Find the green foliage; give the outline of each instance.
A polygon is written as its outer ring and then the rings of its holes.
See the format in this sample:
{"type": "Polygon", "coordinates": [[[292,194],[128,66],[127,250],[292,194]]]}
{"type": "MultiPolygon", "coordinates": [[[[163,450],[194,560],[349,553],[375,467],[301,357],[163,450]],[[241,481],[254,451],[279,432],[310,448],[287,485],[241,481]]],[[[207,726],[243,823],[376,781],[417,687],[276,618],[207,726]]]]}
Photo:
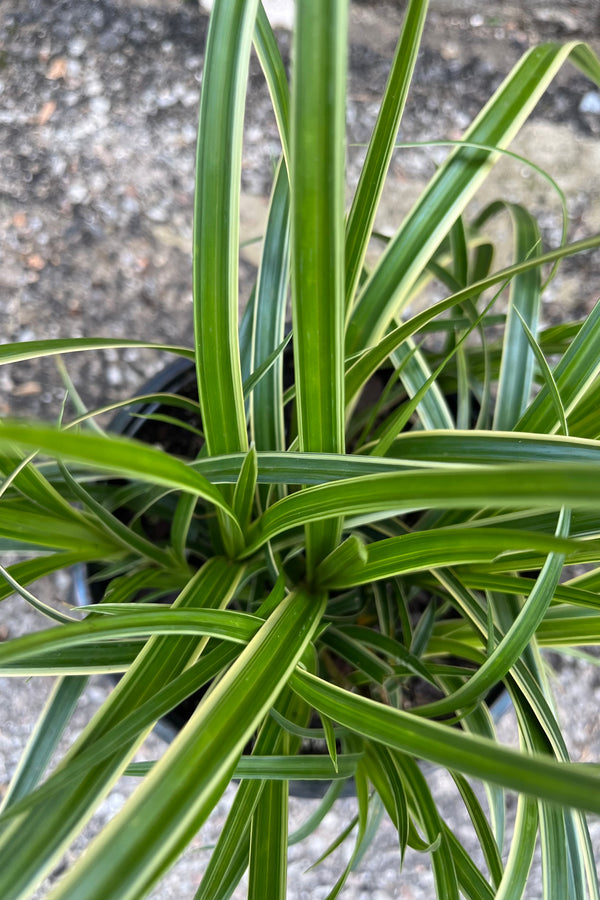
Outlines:
{"type": "MultiPolygon", "coordinates": [[[[23,555],[5,574],[0,601],[14,590],[59,625],[0,644],[1,674],[53,674],[58,682],[6,796],[0,816],[0,896],[5,900],[29,897],[122,774],[142,777],[140,789],[50,896],[94,900],[143,897],[190,842],[233,776],[242,783],[196,897],[228,898],[248,868],[250,897],[285,897],[287,847],[318,825],[345,783],[355,787],[359,812],[336,842],[355,832],[351,859],[329,895],[338,896],[386,811],[399,832],[399,867],[407,846],[430,853],[438,897],[526,897],[529,866],[537,840],[541,842],[546,897],[600,896],[584,812],[600,814],[599,767],[571,763],[553,711],[538,648],[600,644],[600,374],[600,305],[584,320],[541,331],[538,314],[545,285],[562,258],[600,246],[600,236],[545,249],[533,214],[501,197],[471,220],[468,204],[567,58],[600,85],[600,64],[585,44],[543,45],[524,56],[451,152],[376,262],[364,263],[425,21],[427,0],[411,0],[359,184],[346,217],[344,159],[347,0],[305,0],[297,6],[291,86],[261,4],[254,0],[217,0],[210,24],[200,111],[194,241],[194,348],[159,348],[194,359],[198,400],[148,394],[149,417],[173,424],[195,449],[185,460],[126,436],[104,433],[74,395],[75,417],[59,426],[6,421],[0,431],[0,547],[23,555]],[[275,176],[255,293],[240,327],[237,294],[238,222],[243,119],[249,54],[253,40],[270,89],[284,152],[275,176]],[[103,595],[97,606],[55,612],[39,602],[26,586],[46,574],[84,562],[95,565],[103,595]],[[488,864],[483,874],[439,813],[418,762],[424,760],[451,770],[488,864]],[[89,673],[124,672],[122,680],[51,774],[43,776],[89,673]],[[134,753],[156,720],[201,688],[205,694],[178,737],[154,765],[130,765],[134,753]],[[296,834],[287,834],[288,780],[332,781],[321,806],[296,834]],[[498,743],[486,699],[499,682],[509,691],[519,719],[520,751],[498,743]],[[488,221],[504,211],[514,233],[512,263],[495,271],[488,221]],[[401,312],[436,277],[447,296],[408,319],[401,312]],[[504,844],[505,789],[520,792],[514,837],[504,844]],[[482,780],[489,791],[489,815],[465,776],[482,780]],[[586,563],[585,577],[564,578],[564,565],[586,563]],[[319,741],[323,755],[302,751],[306,738],[319,741]],[[292,333],[286,336],[287,304],[291,289],[292,333]]],[[[136,342],[95,338],[1,346],[0,364],[136,342]]]]}

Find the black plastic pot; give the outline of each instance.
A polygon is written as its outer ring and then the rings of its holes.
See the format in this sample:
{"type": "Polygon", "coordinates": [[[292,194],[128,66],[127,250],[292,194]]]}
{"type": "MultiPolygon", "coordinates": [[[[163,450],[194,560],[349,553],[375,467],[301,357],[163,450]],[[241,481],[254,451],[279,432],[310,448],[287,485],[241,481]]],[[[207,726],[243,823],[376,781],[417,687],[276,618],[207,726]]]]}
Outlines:
{"type": "MultiPolygon", "coordinates": [[[[118,411],[108,426],[110,432],[144,440],[146,431],[153,431],[151,442],[157,443],[156,429],[172,432],[165,448],[183,457],[195,458],[200,447],[199,442],[190,439],[190,432],[181,430],[181,437],[174,440],[172,434],[174,427],[145,420],[144,416],[150,416],[159,410],[173,418],[182,418],[182,410],[178,407],[164,407],[156,403],[142,403],[118,411]]],[[[144,395],[161,393],[178,394],[197,401],[197,394],[194,365],[190,359],[180,358],[152,377],[141,389],[140,393],[144,395]]],[[[77,565],[72,570],[72,583],[74,602],[78,606],[90,605],[101,600],[104,592],[104,584],[96,578],[98,568],[88,565],[77,565]]],[[[201,689],[181,703],[156,723],[154,731],[166,742],[171,742],[189,718],[205,693],[205,689],[201,689]]],[[[317,799],[323,796],[330,783],[325,781],[294,781],[289,783],[289,790],[292,795],[309,799],[317,799]]],[[[351,782],[342,790],[345,797],[353,794],[353,788],[351,782]]],[[[114,683],[119,680],[119,675],[109,676],[114,683]]]]}
{"type": "MultiPolygon", "coordinates": [[[[172,426],[161,425],[144,418],[157,412],[159,408],[173,418],[182,418],[182,410],[178,407],[163,407],[158,403],[141,402],[118,411],[109,424],[107,430],[113,433],[144,440],[144,431],[160,429],[171,434],[170,450],[184,457],[194,458],[197,454],[200,442],[194,439],[190,440],[190,432],[181,432],[181,437],[174,441],[172,436],[176,429],[172,426]]],[[[194,364],[190,359],[181,357],[162,369],[145,383],[139,392],[143,395],[165,393],[185,396],[197,400],[194,364]]],[[[96,578],[98,566],[81,564],[72,568],[72,582],[74,602],[78,606],[90,605],[100,601],[104,592],[104,584],[96,578]]],[[[200,691],[184,701],[157,722],[154,730],[167,742],[172,741],[193,712],[204,692],[200,691]]],[[[158,443],[157,434],[145,437],[149,442],[158,443]]],[[[110,679],[117,682],[120,676],[114,675],[110,679]]]]}
{"type": "MultiPolygon", "coordinates": [[[[157,403],[141,403],[119,411],[109,425],[109,431],[154,443],[164,444],[166,449],[183,457],[195,458],[202,443],[189,432],[144,418],[153,414],[159,409],[171,418],[189,418],[189,413],[183,413],[179,407],[164,407],[157,403]],[[182,431],[179,438],[173,438],[173,431],[182,431]],[[166,439],[162,440],[156,433],[157,427],[166,439]]],[[[190,359],[179,358],[149,380],[141,390],[141,395],[162,393],[177,394],[197,401],[197,394],[194,364],[190,359]]],[[[93,577],[99,571],[92,566],[80,565],[72,569],[74,602],[81,606],[99,602],[103,595],[104,585],[93,577]]],[[[191,715],[204,693],[202,689],[176,707],[158,722],[155,727],[156,732],[167,742],[171,742],[191,715]]],[[[490,692],[487,703],[496,721],[510,705],[510,697],[502,684],[490,692]]],[[[303,782],[290,782],[290,792],[298,796],[317,798],[322,796],[328,786],[327,782],[303,782]]],[[[349,784],[343,794],[351,794],[353,787],[349,784]]],[[[202,426],[199,420],[195,425],[202,426]]]]}

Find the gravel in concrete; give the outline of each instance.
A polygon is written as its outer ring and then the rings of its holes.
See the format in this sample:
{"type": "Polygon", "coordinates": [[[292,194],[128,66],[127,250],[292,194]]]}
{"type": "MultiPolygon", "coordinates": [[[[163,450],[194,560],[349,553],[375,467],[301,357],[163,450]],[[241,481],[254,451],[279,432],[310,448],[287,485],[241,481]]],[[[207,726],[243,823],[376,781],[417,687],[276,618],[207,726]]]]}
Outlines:
{"type": "MultiPolygon", "coordinates": [[[[4,341],[83,335],[131,336],[146,341],[189,343],[191,316],[190,248],[197,111],[207,19],[194,5],[172,0],[79,0],[12,0],[0,17],[0,247],[0,305],[4,341]]],[[[456,139],[524,50],[540,39],[591,39],[598,48],[600,10],[587,0],[565,4],[488,2],[435,0],[400,136],[401,140],[456,139]]],[[[568,188],[572,239],[600,228],[598,91],[580,74],[570,67],[559,76],[516,146],[545,166],[568,188]]],[[[370,134],[401,18],[401,2],[353,4],[348,132],[350,144],[363,145],[370,134]]],[[[374,844],[341,894],[347,900],[422,900],[434,895],[428,859],[409,852],[401,875],[394,829],[385,820],[374,844]]],[[[253,60],[243,163],[242,237],[259,235],[279,142],[264,83],[253,60]]],[[[559,716],[575,759],[600,760],[600,678],[596,667],[578,660],[564,660],[555,681],[559,716]]],[[[68,367],[85,401],[92,406],[126,396],[165,361],[159,353],[134,349],[69,357],[68,367]]],[[[330,813],[316,835],[290,849],[289,895],[292,900],[325,898],[349,856],[347,844],[315,869],[305,872],[352,816],[353,800],[344,800],[330,813]]],[[[51,687],[48,679],[0,679],[0,792],[5,788],[51,687]]],[[[56,417],[64,390],[52,364],[27,364],[0,369],[0,413],[56,417]]],[[[599,253],[565,265],[563,277],[549,293],[543,313],[547,324],[589,310],[600,292],[599,253]]],[[[444,150],[399,152],[393,161],[380,226],[391,229],[442,159],[444,150]]],[[[218,837],[234,788],[227,791],[207,824],[152,896],[158,900],[193,896],[211,845],[218,837]]],[[[556,203],[527,167],[504,162],[495,185],[512,199],[526,199],[541,216],[545,239],[555,242],[561,225],[556,203]]],[[[133,779],[124,779],[104,802],[88,828],[38,895],[42,896],[134,789],[133,779]]],[[[431,782],[448,822],[469,849],[475,845],[471,829],[446,775],[434,772],[431,782]]],[[[0,607],[2,636],[15,636],[43,623],[19,598],[0,607]]],[[[103,679],[91,679],[64,744],[71,742],[110,688],[103,679]]],[[[70,589],[63,577],[39,584],[40,597],[55,602],[70,589]]],[[[249,247],[241,258],[241,295],[246,297],[257,253],[249,247]]],[[[348,184],[355,185],[364,149],[357,145],[348,152],[348,184]]],[[[311,803],[291,800],[290,831],[307,816],[311,803]]],[[[160,739],[152,735],[143,749],[145,758],[156,758],[165,748],[160,739]]],[[[538,863],[526,895],[533,900],[542,897],[538,863]]],[[[503,740],[515,742],[515,724],[508,714],[501,724],[503,740]]],[[[600,822],[591,822],[593,844],[600,848],[600,822]]],[[[290,36],[283,30],[277,34],[287,59],[290,36]]]]}

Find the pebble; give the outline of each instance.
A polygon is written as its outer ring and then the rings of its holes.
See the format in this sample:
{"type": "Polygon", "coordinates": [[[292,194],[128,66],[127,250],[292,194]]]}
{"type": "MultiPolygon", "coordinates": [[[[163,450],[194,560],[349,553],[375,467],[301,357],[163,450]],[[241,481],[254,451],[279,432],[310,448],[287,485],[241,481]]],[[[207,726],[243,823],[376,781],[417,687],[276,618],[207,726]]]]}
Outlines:
{"type": "Polygon", "coordinates": [[[82,71],[82,67],[81,62],[77,59],[70,58],[67,63],[67,75],[70,82],[74,80],[78,80],[80,76],[82,71]]]}
{"type": "Polygon", "coordinates": [[[50,160],[50,166],[52,174],[59,179],[65,172],[67,167],[67,162],[64,156],[53,155],[50,160]]]}
{"type": "Polygon", "coordinates": [[[107,188],[108,182],[108,178],[104,171],[100,170],[92,173],[90,180],[90,185],[92,189],[95,193],[99,193],[103,192],[107,188]]]}
{"type": "Polygon", "coordinates": [[[105,372],[105,376],[108,383],[112,386],[118,386],[122,384],[123,378],[121,370],[118,365],[111,365],[106,368],[105,372]]]}
{"type": "Polygon", "coordinates": [[[587,113],[595,115],[600,115],[600,92],[593,91],[589,91],[583,97],[579,106],[579,111],[583,113],[587,113]]]}
{"type": "MultiPolygon", "coordinates": [[[[197,129],[192,123],[186,123],[181,130],[181,136],[184,143],[195,143],[197,135],[196,133],[197,129]]],[[[189,104],[187,101],[188,97],[183,99],[184,106],[194,105],[195,106],[198,101],[198,95],[194,92],[190,99],[189,104]]]]}
{"type": "Polygon", "coordinates": [[[104,95],[96,95],[91,98],[89,106],[92,114],[104,117],[107,115],[110,110],[111,106],[110,100],[104,95]]]}
{"type": "Polygon", "coordinates": [[[140,205],[138,200],[134,197],[125,194],[121,201],[121,209],[126,213],[130,215],[136,214],[140,212],[140,205]]]}
{"type": "Polygon", "coordinates": [[[97,29],[103,28],[105,20],[105,15],[103,9],[98,6],[90,12],[90,24],[92,25],[97,29]]]}
{"type": "Polygon", "coordinates": [[[80,181],[73,181],[67,189],[67,199],[73,204],[81,204],[88,198],[88,190],[85,184],[80,181]]]}
{"type": "Polygon", "coordinates": [[[12,392],[14,387],[14,383],[12,378],[8,372],[3,368],[0,372],[0,391],[8,393],[12,392]]]}
{"type": "Polygon", "coordinates": [[[87,40],[82,36],[77,36],[68,42],[68,52],[70,57],[78,58],[83,55],[87,47],[87,40]]]}
{"type": "Polygon", "coordinates": [[[72,585],[72,580],[71,575],[64,571],[60,571],[54,574],[53,579],[55,583],[57,591],[61,594],[63,599],[67,598],[72,585]]]}
{"type": "Polygon", "coordinates": [[[169,108],[175,105],[178,101],[178,97],[175,91],[168,90],[160,92],[156,99],[156,104],[159,108],[164,109],[169,108]]]}
{"type": "Polygon", "coordinates": [[[67,108],[71,108],[77,106],[80,100],[80,94],[76,91],[68,91],[63,94],[61,99],[64,104],[67,108]]]}
{"type": "Polygon", "coordinates": [[[117,34],[113,31],[105,31],[100,34],[98,38],[98,45],[100,49],[106,53],[111,53],[122,47],[123,39],[122,35],[117,34]]]}
{"type": "Polygon", "coordinates": [[[581,28],[582,23],[577,16],[563,9],[551,8],[541,8],[534,11],[534,17],[540,22],[557,25],[563,29],[567,33],[575,33],[581,28]]]}
{"type": "Polygon", "coordinates": [[[154,206],[147,210],[146,215],[148,219],[153,222],[159,223],[163,223],[168,221],[169,217],[169,212],[165,207],[161,206],[154,206]]]}
{"type": "Polygon", "coordinates": [[[99,79],[95,78],[91,78],[85,85],[84,92],[87,97],[93,97],[101,95],[103,93],[104,87],[102,83],[99,79]]]}
{"type": "Polygon", "coordinates": [[[35,332],[31,328],[23,327],[19,332],[17,339],[21,342],[27,342],[35,340],[36,338],[35,332]]]}

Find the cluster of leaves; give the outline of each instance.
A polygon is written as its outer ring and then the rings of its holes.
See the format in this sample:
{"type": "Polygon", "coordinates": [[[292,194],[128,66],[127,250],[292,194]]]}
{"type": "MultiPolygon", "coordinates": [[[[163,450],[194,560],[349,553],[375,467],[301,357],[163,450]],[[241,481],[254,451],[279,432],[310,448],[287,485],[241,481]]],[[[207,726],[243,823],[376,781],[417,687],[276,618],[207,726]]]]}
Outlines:
{"type": "MultiPolygon", "coordinates": [[[[600,245],[600,236],[544,251],[536,219],[522,206],[500,200],[466,223],[465,208],[567,57],[599,85],[600,63],[584,44],[544,45],[526,53],[449,155],[372,268],[365,260],[424,25],[427,0],[411,0],[358,186],[346,214],[344,171],[347,0],[306,0],[298,5],[291,86],[259,0],[215,2],[207,43],[200,115],[194,242],[195,348],[157,347],[193,359],[199,400],[157,393],[135,399],[152,405],[150,418],[168,420],[157,405],[181,407],[183,419],[171,423],[197,442],[200,421],[202,449],[192,462],[127,437],[104,433],[85,409],[59,427],[6,421],[0,433],[1,546],[25,555],[5,573],[2,599],[15,590],[60,625],[0,645],[1,674],[56,675],[56,687],[4,800],[0,823],[0,894],[7,900],[28,896],[124,771],[144,777],[133,798],[52,893],[52,898],[141,898],[185,848],[234,776],[242,781],[196,898],[228,897],[249,867],[249,897],[285,897],[287,846],[315,828],[351,778],[358,798],[354,852],[329,897],[337,896],[385,809],[397,827],[400,848],[430,849],[438,897],[522,896],[537,838],[541,839],[546,897],[600,897],[585,815],[600,812],[600,775],[594,765],[571,764],[554,712],[539,648],[600,644],[600,428],[600,305],[583,321],[541,331],[538,323],[542,290],[561,258],[600,245]],[[244,102],[249,57],[253,41],[271,92],[283,150],[274,183],[256,287],[239,329],[237,314],[238,212],[244,102]],[[101,603],[84,611],[46,608],[26,587],[38,578],[78,563],[99,565],[105,590],[101,603]],[[476,831],[488,866],[484,876],[437,810],[417,760],[427,760],[451,770],[476,831]],[[125,673],[103,706],[45,781],[42,776],[90,673],[125,673]],[[154,722],[204,685],[204,699],[160,760],[144,768],[130,762],[154,722]],[[318,811],[295,836],[286,833],[289,780],[331,780],[318,811]],[[485,698],[503,682],[517,711],[522,751],[499,745],[485,698]],[[513,264],[497,271],[486,226],[499,213],[508,217],[514,233],[513,264]],[[517,820],[507,860],[503,861],[505,789],[520,792],[517,820]],[[402,312],[435,278],[447,296],[408,318],[402,312]],[[485,781],[489,803],[487,816],[465,776],[485,781]],[[564,580],[563,566],[585,562],[585,574],[564,580]],[[325,754],[301,753],[307,739],[321,741],[325,754]],[[290,281],[292,302],[291,344],[285,325],[290,281]],[[148,528],[157,518],[165,524],[160,541],[148,528]],[[283,383],[293,347],[293,378],[283,383]]],[[[0,363],[136,343],[98,338],[2,345],[0,363]]]]}

